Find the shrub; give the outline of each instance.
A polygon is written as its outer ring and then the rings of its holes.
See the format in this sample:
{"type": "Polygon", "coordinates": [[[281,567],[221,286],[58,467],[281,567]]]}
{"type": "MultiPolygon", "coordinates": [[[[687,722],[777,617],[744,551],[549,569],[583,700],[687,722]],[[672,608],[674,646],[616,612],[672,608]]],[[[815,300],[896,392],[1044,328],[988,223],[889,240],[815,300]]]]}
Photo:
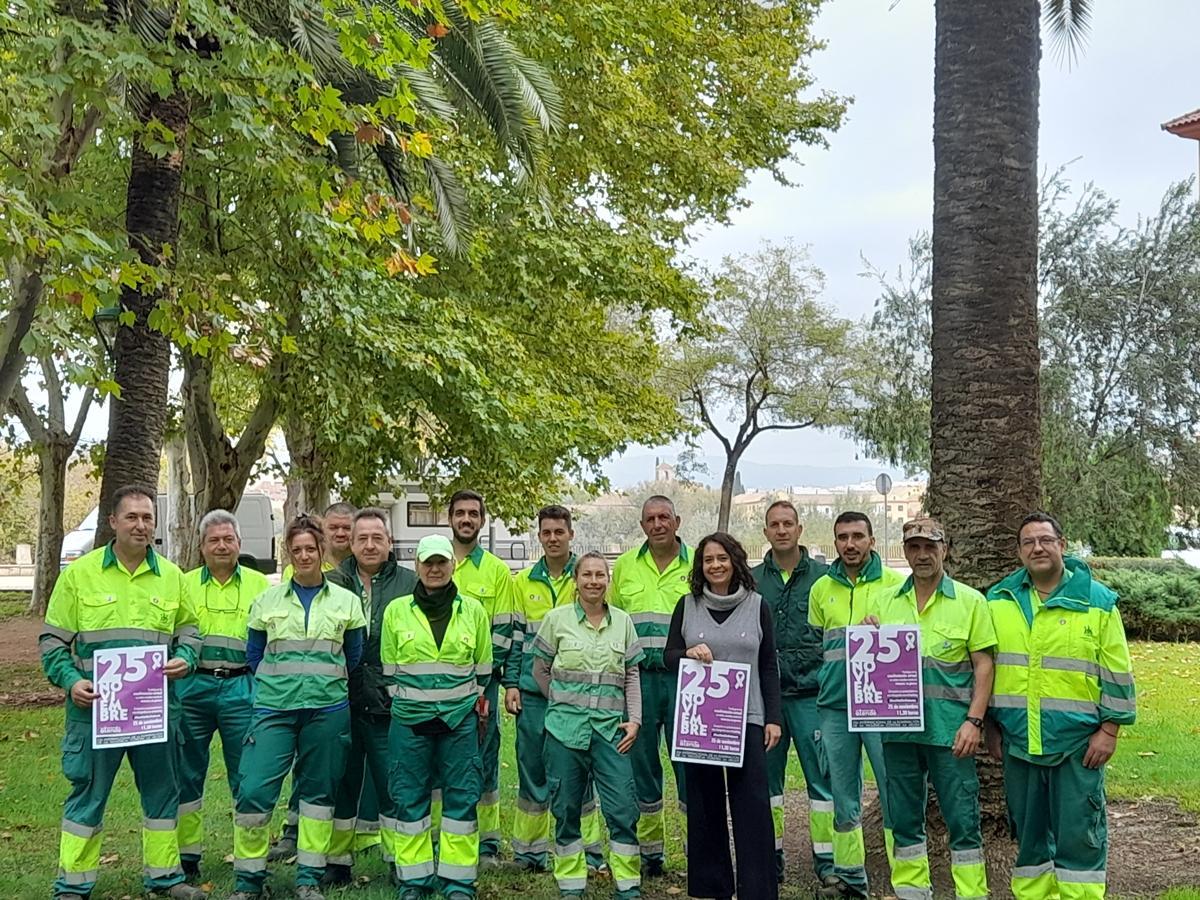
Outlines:
{"type": "Polygon", "coordinates": [[[1176,574],[1200,573],[1197,569],[1182,560],[1174,558],[1142,557],[1109,557],[1096,556],[1086,558],[1087,564],[1096,572],[1108,572],[1118,570],[1176,574]]]}
{"type": "MultiPolygon", "coordinates": [[[[1200,570],[1179,562],[1181,568],[1169,567],[1108,566],[1094,567],[1096,578],[1119,594],[1119,605],[1128,637],[1147,640],[1188,641],[1200,640],[1200,570]]],[[[1173,560],[1150,560],[1148,562],[1178,562],[1173,560]]]]}

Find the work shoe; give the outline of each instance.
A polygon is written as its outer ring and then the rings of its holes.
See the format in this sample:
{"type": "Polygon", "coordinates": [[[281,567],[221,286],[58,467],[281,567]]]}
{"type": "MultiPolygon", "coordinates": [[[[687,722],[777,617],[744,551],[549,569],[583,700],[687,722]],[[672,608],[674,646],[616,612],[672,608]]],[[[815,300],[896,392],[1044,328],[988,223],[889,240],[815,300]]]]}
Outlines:
{"type": "Polygon", "coordinates": [[[641,874],[644,879],[662,878],[668,874],[663,860],[652,859],[654,860],[642,860],[641,874]]]}
{"type": "Polygon", "coordinates": [[[326,899],[317,886],[305,885],[301,886],[297,886],[295,894],[297,900],[324,900],[326,899]]]}
{"type": "Polygon", "coordinates": [[[852,888],[840,879],[831,875],[822,880],[822,885],[817,892],[817,896],[831,898],[850,897],[856,895],[852,888]]]}
{"type": "Polygon", "coordinates": [[[200,867],[200,861],[192,859],[181,859],[181,867],[185,877],[188,882],[194,882],[199,880],[201,876],[200,867]]]}
{"type": "Polygon", "coordinates": [[[587,868],[589,877],[596,877],[604,879],[611,877],[611,870],[607,863],[601,862],[599,863],[588,863],[587,868]]]}
{"type": "Polygon", "coordinates": [[[268,862],[275,862],[286,861],[297,855],[297,843],[295,838],[281,837],[269,850],[267,858],[268,862]]]}
{"type": "Polygon", "coordinates": [[[504,864],[496,854],[481,854],[478,861],[478,867],[480,870],[500,868],[504,864]]]}
{"type": "Polygon", "coordinates": [[[351,866],[340,864],[327,864],[321,882],[321,887],[342,886],[350,884],[353,880],[351,866]]]}

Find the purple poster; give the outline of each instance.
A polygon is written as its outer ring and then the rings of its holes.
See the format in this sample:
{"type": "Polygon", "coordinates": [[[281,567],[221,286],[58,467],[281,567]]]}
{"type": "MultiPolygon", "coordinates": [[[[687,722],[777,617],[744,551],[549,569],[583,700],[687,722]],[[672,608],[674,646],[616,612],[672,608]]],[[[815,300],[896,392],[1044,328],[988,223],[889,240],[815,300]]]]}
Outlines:
{"type": "Polygon", "coordinates": [[[168,648],[161,645],[97,650],[93,656],[95,693],[99,694],[93,704],[93,749],[165,742],[167,738],[167,715],[168,695],[164,670],[168,657],[168,648]]]}
{"type": "Polygon", "coordinates": [[[715,661],[708,665],[684,658],[680,664],[677,686],[676,708],[671,756],[672,761],[741,767],[743,760],[750,666],[745,664],[715,661]]]}
{"type": "Polygon", "coordinates": [[[847,628],[847,654],[848,726],[850,731],[920,731],[924,729],[922,675],[919,627],[910,625],[886,626],[854,626],[847,628]]]}

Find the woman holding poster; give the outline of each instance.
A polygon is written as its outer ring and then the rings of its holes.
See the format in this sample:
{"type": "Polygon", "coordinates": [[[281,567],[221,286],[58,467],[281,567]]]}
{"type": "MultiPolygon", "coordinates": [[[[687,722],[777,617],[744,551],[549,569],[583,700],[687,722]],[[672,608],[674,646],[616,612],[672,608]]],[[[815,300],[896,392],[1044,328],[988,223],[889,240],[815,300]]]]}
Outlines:
{"type": "Polygon", "coordinates": [[[598,553],[585,553],[575,562],[577,601],[548,611],[533,640],[534,680],[549,702],[545,717],[545,759],[555,831],[555,877],[563,897],[583,897],[588,873],[581,831],[581,804],[590,797],[593,779],[610,837],[610,867],[619,900],[640,897],[640,857],[637,835],[638,809],[629,751],[637,738],[641,719],[640,663],[643,653],[630,615],[605,603],[609,579],[608,562],[598,553]]]}
{"type": "MultiPolygon", "coordinates": [[[[735,688],[745,687],[745,719],[741,734],[741,766],[715,761],[685,763],[688,788],[688,894],[698,898],[730,898],[734,895],[757,900],[774,900],[778,895],[774,858],[774,838],[768,785],[767,752],[778,743],[781,732],[781,703],[779,675],[770,611],[756,590],[744,548],[730,535],[717,532],[701,540],[695,553],[690,593],[681,598],[673,614],[665,654],[666,665],[676,672],[685,658],[704,665],[716,677],[714,662],[742,664],[733,676],[735,688]],[[737,867],[735,880],[726,821],[731,815],[737,867]]],[[[726,676],[711,678],[705,694],[724,698],[730,687],[726,676]]],[[[726,722],[707,723],[700,711],[695,718],[700,730],[729,731],[726,722]]]]}

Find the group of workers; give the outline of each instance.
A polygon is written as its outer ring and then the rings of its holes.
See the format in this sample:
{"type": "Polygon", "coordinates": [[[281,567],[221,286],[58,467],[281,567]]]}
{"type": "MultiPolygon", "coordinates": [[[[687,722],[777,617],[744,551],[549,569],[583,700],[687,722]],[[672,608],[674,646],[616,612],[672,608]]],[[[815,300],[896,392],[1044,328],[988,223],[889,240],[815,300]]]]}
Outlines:
{"type": "Polygon", "coordinates": [[[219,732],[234,806],[234,900],[264,897],[270,860],[296,858],[296,897],[320,900],[327,886],[351,883],[354,853],[378,842],[401,898],[473,898],[479,869],[500,865],[499,769],[500,703],[515,720],[518,792],[511,838],[515,866],[553,873],[563,896],[582,896],[590,874],[611,879],[617,898],[639,897],[641,879],[666,872],[662,744],[670,741],[680,659],[743,661],[752,667],[743,766],[675,765],[677,795],[688,816],[688,885],[691,896],[771,900],[784,876],[784,776],[794,747],[806,782],[813,865],[821,897],[867,896],[862,807],[864,749],[877,781],[893,890],[903,900],[932,897],[924,817],[931,782],[947,824],[956,897],[987,897],[975,757],[984,744],[1003,761],[1008,807],[1020,843],[1010,887],[1019,900],[1104,897],[1106,856],[1104,766],[1136,711],[1130,659],[1115,595],[1070,556],[1058,522],[1042,512],[1029,515],[1015,535],[1020,567],[983,595],[946,574],[947,535],[934,519],[913,519],[903,529],[908,578],[883,565],[866,514],[842,513],[834,525],[837,558],[829,567],[807,553],[796,507],[780,500],[767,509],[764,534],[771,547],[752,571],[738,542],[719,532],[688,548],[670,498],[652,496],[640,510],[645,542],[609,564],[599,553],[574,554],[571,511],[553,504],[537,514],[543,557],[516,575],[477,542],[488,515],[482,495],[459,490],[448,503],[452,538],[429,534],[418,543],[413,570],[397,563],[386,512],[334,504],[322,518],[298,516],[283,534],[290,564],[278,586],[239,562],[240,538],[234,515],[213,510],[199,524],[201,567],[186,574],[153,550],[154,492],[129,485],[113,498],[113,540],[66,567],[51,598],[39,644],[47,677],[67,693],[62,766],[71,788],[62,819],[56,898],[85,900],[97,884],[104,808],[122,760],[128,757],[141,799],[144,888],[156,896],[198,900],[210,738],[219,732]],[[920,626],[925,730],[889,733],[850,731],[847,720],[846,628],[859,624],[920,626]],[[166,742],[92,749],[93,654],[101,648],[168,645],[169,738],[166,742]],[[272,817],[289,772],[292,786],[287,826],[272,848],[272,817]],[[727,801],[738,864],[732,869],[726,820],[727,801]]]}

